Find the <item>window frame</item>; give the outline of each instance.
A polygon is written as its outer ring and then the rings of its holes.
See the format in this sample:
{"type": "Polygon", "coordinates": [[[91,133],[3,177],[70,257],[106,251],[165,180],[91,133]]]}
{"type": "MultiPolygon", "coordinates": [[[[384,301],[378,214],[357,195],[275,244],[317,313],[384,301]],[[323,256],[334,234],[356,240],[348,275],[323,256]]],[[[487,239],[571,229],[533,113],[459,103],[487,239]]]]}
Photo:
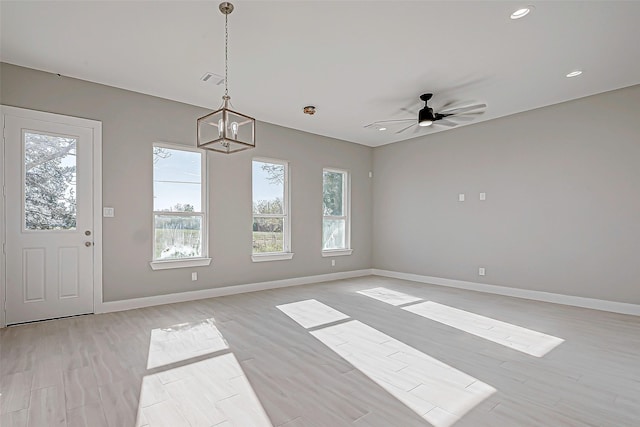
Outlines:
{"type": "Polygon", "coordinates": [[[153,157],[153,149],[157,147],[180,151],[194,152],[200,154],[201,158],[201,172],[200,176],[201,194],[201,210],[198,212],[178,212],[156,211],[154,204],[155,189],[153,185],[155,181],[152,158],[152,213],[151,217],[152,221],[151,226],[151,260],[150,265],[153,270],[159,270],[179,268],[186,268],[210,265],[212,259],[208,255],[209,251],[208,214],[208,182],[207,178],[208,168],[208,163],[207,156],[205,151],[196,147],[170,143],[160,142],[156,142],[152,144],[152,155],[153,157]],[[168,216],[192,216],[201,218],[201,244],[202,248],[200,257],[179,258],[163,260],[155,258],[155,221],[157,215],[168,216]]]}
{"type": "Polygon", "coordinates": [[[251,163],[251,220],[252,227],[256,217],[267,218],[283,218],[283,251],[277,252],[253,253],[253,228],[251,236],[251,254],[253,262],[259,262],[288,260],[292,259],[294,255],[291,248],[291,216],[290,163],[286,160],[264,157],[253,157],[251,163]],[[253,192],[253,162],[268,163],[284,166],[283,214],[253,214],[253,208],[254,195],[253,192]]]}
{"type": "Polygon", "coordinates": [[[351,247],[351,174],[349,170],[331,167],[324,167],[322,173],[322,197],[324,201],[324,178],[325,172],[339,173],[343,175],[342,196],[343,215],[339,216],[331,215],[324,215],[324,207],[323,209],[322,218],[321,241],[321,253],[323,257],[347,256],[352,254],[353,250],[351,247]],[[335,249],[324,249],[324,223],[326,219],[333,220],[345,220],[345,248],[335,249]]]}

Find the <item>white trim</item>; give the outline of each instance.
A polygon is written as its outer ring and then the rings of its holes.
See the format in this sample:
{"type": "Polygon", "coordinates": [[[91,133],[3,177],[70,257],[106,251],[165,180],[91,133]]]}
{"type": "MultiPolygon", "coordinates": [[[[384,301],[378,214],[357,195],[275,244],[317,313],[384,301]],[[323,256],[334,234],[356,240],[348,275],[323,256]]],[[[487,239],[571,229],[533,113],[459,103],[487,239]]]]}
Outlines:
{"type": "MultiPolygon", "coordinates": [[[[151,242],[152,246],[151,251],[151,259],[150,264],[152,269],[166,269],[173,268],[190,267],[190,265],[154,268],[154,263],[163,262],[161,259],[154,259],[155,255],[155,221],[157,215],[165,215],[202,217],[201,226],[201,243],[202,247],[200,259],[209,257],[209,217],[208,213],[209,201],[208,196],[209,192],[208,181],[208,157],[205,150],[191,146],[173,143],[159,142],[152,143],[152,149],[158,147],[176,151],[186,151],[200,154],[201,158],[201,173],[200,177],[201,195],[201,210],[198,212],[172,212],[156,211],[153,200],[155,189],[155,185],[153,185],[152,194],[152,205],[151,242]]],[[[152,167],[152,184],[155,179],[155,167],[152,167]]],[[[210,264],[197,264],[196,266],[210,264]]]]}
{"type": "Polygon", "coordinates": [[[103,302],[103,284],[102,280],[103,274],[103,231],[102,216],[103,210],[102,203],[102,123],[97,121],[91,121],[95,123],[93,129],[93,211],[94,249],[93,256],[94,272],[93,276],[94,288],[94,313],[98,312],[103,302]]]}
{"type": "MultiPolygon", "coordinates": [[[[284,260],[293,258],[291,242],[291,217],[291,198],[290,173],[290,162],[286,160],[263,157],[253,157],[251,165],[251,182],[253,187],[253,162],[268,163],[280,165],[284,166],[283,195],[283,214],[254,214],[252,209],[252,224],[255,217],[268,217],[283,218],[283,253],[278,253],[279,257],[271,259],[253,259],[253,256],[263,257],[260,253],[253,253],[253,245],[251,245],[252,249],[252,258],[254,262],[284,260]]],[[[251,194],[251,202],[253,207],[253,188],[251,194]]]]}
{"type": "Polygon", "coordinates": [[[195,267],[206,266],[210,265],[212,258],[191,258],[189,259],[175,259],[160,261],[153,261],[149,263],[152,270],[162,270],[169,269],[186,268],[195,267]]]}
{"type": "MultiPolygon", "coordinates": [[[[327,172],[341,173],[343,176],[343,204],[343,215],[339,216],[323,215],[322,222],[322,233],[321,240],[324,240],[324,223],[325,219],[345,219],[345,247],[335,251],[351,251],[351,174],[350,170],[331,167],[327,167],[323,169],[323,197],[324,195],[324,173],[327,172]]],[[[330,256],[339,256],[350,255],[352,252],[333,255],[326,255],[323,253],[334,251],[322,249],[323,257],[330,256]]],[[[322,241],[322,246],[324,246],[324,241],[322,241]]]]}
{"type": "Polygon", "coordinates": [[[284,253],[276,253],[252,254],[252,262],[262,262],[275,261],[288,260],[293,259],[294,253],[290,252],[284,253]]]}
{"type": "Polygon", "coordinates": [[[102,304],[102,309],[101,313],[113,312],[167,304],[245,293],[272,289],[338,280],[371,275],[372,271],[369,269],[351,271],[334,273],[279,280],[232,286],[202,290],[131,299],[118,301],[106,302],[102,304]]]}
{"type": "Polygon", "coordinates": [[[353,251],[352,249],[337,249],[333,250],[323,250],[322,253],[322,257],[348,256],[351,255],[353,251]]]}
{"type": "MultiPolygon", "coordinates": [[[[8,106],[0,105],[0,110],[2,117],[3,138],[1,159],[4,171],[4,116],[9,115],[16,117],[63,124],[91,129],[93,136],[93,157],[92,161],[93,173],[93,240],[94,244],[93,253],[93,291],[94,295],[93,302],[93,311],[96,313],[101,311],[103,286],[102,279],[102,157],[102,125],[100,121],[58,114],[8,106]]],[[[6,327],[6,322],[4,306],[6,301],[5,286],[5,271],[4,267],[5,257],[3,253],[0,288],[0,302],[2,306],[0,313],[0,327],[6,327]]],[[[2,223],[6,224],[4,216],[4,202],[2,202],[2,223]]],[[[2,227],[2,242],[7,243],[4,239],[4,227],[2,227]]],[[[4,177],[1,178],[4,184],[4,177]]]]}
{"type": "Polygon", "coordinates": [[[6,242],[5,235],[5,201],[4,185],[5,181],[4,176],[5,171],[4,154],[4,146],[5,110],[6,107],[0,106],[2,115],[0,114],[1,119],[0,121],[2,132],[2,137],[0,141],[0,165],[2,165],[2,173],[0,173],[0,224],[3,224],[0,227],[0,305],[0,328],[6,327],[5,308],[6,304],[5,287],[5,274],[6,270],[5,263],[6,256],[4,250],[6,242]]]}
{"type": "Polygon", "coordinates": [[[640,316],[640,305],[613,301],[604,300],[539,291],[515,288],[479,283],[444,278],[376,269],[372,269],[372,274],[375,275],[443,286],[513,297],[573,306],[617,313],[640,316]]]}

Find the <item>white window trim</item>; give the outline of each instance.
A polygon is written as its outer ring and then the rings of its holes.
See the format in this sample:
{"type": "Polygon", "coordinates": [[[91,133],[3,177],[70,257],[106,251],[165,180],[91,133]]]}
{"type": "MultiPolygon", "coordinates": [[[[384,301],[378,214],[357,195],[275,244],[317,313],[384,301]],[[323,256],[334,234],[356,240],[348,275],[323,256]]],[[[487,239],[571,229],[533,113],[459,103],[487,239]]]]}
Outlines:
{"type": "MultiPolygon", "coordinates": [[[[209,238],[208,229],[208,182],[207,178],[208,170],[208,164],[206,151],[194,147],[171,143],[159,142],[155,142],[151,146],[176,150],[195,152],[201,154],[201,213],[197,214],[202,217],[202,257],[187,258],[163,260],[154,260],[155,246],[155,217],[157,214],[168,215],[181,215],[184,213],[178,212],[164,212],[152,211],[151,247],[152,261],[149,263],[152,270],[159,270],[205,266],[210,265],[212,258],[208,257],[208,242],[209,238]]],[[[153,183],[153,174],[152,176],[152,185],[153,183]]]]}
{"type": "Polygon", "coordinates": [[[334,249],[330,250],[323,250],[322,253],[322,257],[329,257],[344,256],[348,256],[352,254],[353,250],[354,249],[334,249]]]}
{"type": "Polygon", "coordinates": [[[252,262],[261,262],[276,261],[289,260],[293,258],[294,254],[295,253],[289,252],[285,253],[270,253],[252,254],[252,262]]]}
{"type": "Polygon", "coordinates": [[[159,270],[181,268],[197,267],[202,266],[209,266],[212,260],[211,258],[189,258],[187,259],[177,259],[158,261],[154,261],[150,262],[151,270],[159,270]]]}
{"type": "MultiPolygon", "coordinates": [[[[345,248],[339,249],[322,249],[322,257],[348,256],[351,255],[353,251],[351,247],[351,173],[349,170],[327,167],[323,169],[323,184],[324,182],[324,172],[331,172],[342,173],[346,178],[346,182],[343,183],[343,207],[344,211],[342,216],[337,216],[323,215],[322,218],[323,225],[325,219],[345,219],[345,248]]],[[[322,241],[323,237],[321,235],[321,245],[323,245],[322,241]]],[[[323,189],[323,196],[324,194],[324,187],[323,189]]]]}
{"type": "MultiPolygon", "coordinates": [[[[253,170],[253,161],[283,165],[285,167],[284,188],[284,195],[285,199],[283,205],[284,211],[284,215],[269,214],[263,215],[257,215],[263,217],[284,217],[283,224],[283,229],[284,233],[283,240],[283,252],[253,253],[253,245],[251,245],[252,249],[252,262],[261,262],[291,260],[295,254],[291,250],[291,205],[290,174],[290,165],[288,161],[280,159],[261,157],[254,157],[252,160],[252,172],[253,170]]],[[[253,189],[251,195],[251,203],[253,207],[253,189]]],[[[253,188],[253,172],[251,179],[253,188]]],[[[252,210],[252,224],[254,215],[252,210]]]]}

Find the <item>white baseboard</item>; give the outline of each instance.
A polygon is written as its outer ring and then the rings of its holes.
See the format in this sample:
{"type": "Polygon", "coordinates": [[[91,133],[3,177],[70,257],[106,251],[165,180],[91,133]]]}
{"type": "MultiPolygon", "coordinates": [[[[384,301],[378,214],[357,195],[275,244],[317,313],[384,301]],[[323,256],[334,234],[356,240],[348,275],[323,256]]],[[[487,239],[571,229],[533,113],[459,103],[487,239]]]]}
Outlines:
{"type": "Polygon", "coordinates": [[[279,280],[231,286],[201,290],[139,298],[108,302],[103,302],[99,308],[96,308],[96,313],[104,313],[121,311],[152,306],[196,300],[250,292],[258,291],[323,282],[372,275],[372,269],[365,269],[363,270],[358,270],[279,280]]]}
{"type": "Polygon", "coordinates": [[[640,316],[640,305],[574,296],[538,291],[513,288],[437,277],[405,273],[376,269],[372,269],[372,274],[375,275],[406,280],[475,291],[533,300],[573,306],[611,312],[640,316]]]}

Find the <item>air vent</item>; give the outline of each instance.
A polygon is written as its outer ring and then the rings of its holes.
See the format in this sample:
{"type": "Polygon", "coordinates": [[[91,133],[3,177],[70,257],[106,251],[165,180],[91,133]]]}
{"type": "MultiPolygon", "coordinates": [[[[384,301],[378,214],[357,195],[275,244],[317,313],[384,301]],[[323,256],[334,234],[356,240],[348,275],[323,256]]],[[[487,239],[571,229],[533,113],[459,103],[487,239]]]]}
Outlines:
{"type": "Polygon", "coordinates": [[[201,81],[209,83],[212,83],[216,85],[220,85],[224,83],[224,77],[215,73],[207,72],[201,77],[201,81]]]}

